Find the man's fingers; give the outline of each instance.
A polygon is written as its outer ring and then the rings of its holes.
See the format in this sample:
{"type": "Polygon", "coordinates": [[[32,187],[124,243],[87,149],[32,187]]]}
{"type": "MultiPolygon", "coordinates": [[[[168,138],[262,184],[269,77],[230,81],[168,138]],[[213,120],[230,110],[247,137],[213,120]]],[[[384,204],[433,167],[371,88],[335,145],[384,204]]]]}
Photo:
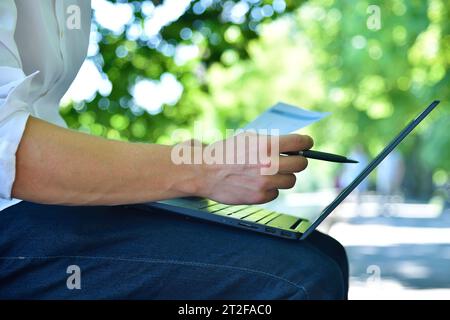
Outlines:
{"type": "Polygon", "coordinates": [[[274,177],[278,177],[279,181],[277,181],[277,185],[278,189],[289,189],[295,186],[296,180],[296,176],[293,174],[279,174],[274,176],[274,177]]]}
{"type": "Polygon", "coordinates": [[[270,190],[266,192],[266,198],[263,203],[269,202],[277,198],[279,194],[279,191],[275,189],[276,190],[270,190]]]}
{"type": "Polygon", "coordinates": [[[284,135],[279,137],[279,140],[280,152],[294,152],[303,150],[307,150],[312,148],[314,143],[312,138],[310,136],[304,135],[294,134],[290,134],[288,135],[284,135]]]}
{"type": "Polygon", "coordinates": [[[228,177],[226,179],[227,182],[235,185],[239,188],[247,188],[251,189],[255,191],[265,191],[275,189],[290,189],[295,185],[296,181],[296,176],[292,173],[288,173],[284,174],[280,174],[261,176],[256,176],[240,175],[238,178],[234,176],[228,177]]]}
{"type": "Polygon", "coordinates": [[[265,176],[261,178],[259,183],[257,184],[258,188],[267,190],[274,189],[288,189],[292,188],[295,184],[296,180],[296,176],[293,174],[277,174],[275,175],[269,176],[265,176]]]}
{"type": "Polygon", "coordinates": [[[299,172],[305,170],[308,164],[308,160],[304,157],[300,156],[280,156],[279,165],[279,172],[282,173],[290,173],[299,172]]]}

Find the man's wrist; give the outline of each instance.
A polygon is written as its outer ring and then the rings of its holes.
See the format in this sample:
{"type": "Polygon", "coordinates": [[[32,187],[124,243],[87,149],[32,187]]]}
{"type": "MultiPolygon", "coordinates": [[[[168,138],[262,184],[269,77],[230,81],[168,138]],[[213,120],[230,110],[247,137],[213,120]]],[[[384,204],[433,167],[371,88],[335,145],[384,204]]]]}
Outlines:
{"type": "MultiPolygon", "coordinates": [[[[173,151],[176,146],[171,148],[171,157],[170,162],[173,169],[170,174],[170,178],[171,182],[169,186],[170,190],[175,193],[180,194],[180,196],[206,196],[205,187],[207,174],[206,173],[207,169],[205,163],[196,164],[188,162],[189,163],[179,163],[179,161],[174,161],[173,156],[174,152],[173,151]]],[[[189,148],[192,153],[194,153],[194,148],[189,148]]]]}

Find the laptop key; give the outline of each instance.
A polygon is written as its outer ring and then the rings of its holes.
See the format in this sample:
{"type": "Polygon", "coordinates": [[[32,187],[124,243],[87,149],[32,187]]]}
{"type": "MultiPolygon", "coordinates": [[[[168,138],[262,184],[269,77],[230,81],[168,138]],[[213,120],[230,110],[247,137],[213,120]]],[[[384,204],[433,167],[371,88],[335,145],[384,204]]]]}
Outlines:
{"type": "Polygon", "coordinates": [[[267,209],[263,209],[261,210],[256,212],[250,215],[245,217],[244,220],[253,222],[257,222],[262,219],[273,213],[273,211],[265,210],[267,209]]]}
{"type": "Polygon", "coordinates": [[[278,217],[272,220],[265,225],[275,227],[277,228],[290,229],[299,219],[300,218],[288,215],[286,215],[283,214],[278,217]]]}
{"type": "Polygon", "coordinates": [[[220,210],[222,210],[226,208],[230,207],[230,205],[220,204],[222,203],[217,203],[213,205],[208,207],[205,209],[203,210],[206,210],[212,213],[214,213],[220,210]]]}
{"type": "Polygon", "coordinates": [[[159,203],[161,203],[176,206],[185,207],[191,209],[201,209],[210,205],[212,204],[205,199],[197,199],[177,198],[179,199],[175,199],[163,201],[159,201],[159,203]]]}
{"type": "Polygon", "coordinates": [[[236,205],[238,206],[231,205],[233,206],[228,206],[228,207],[221,210],[216,211],[212,212],[212,213],[220,215],[229,215],[233,213],[237,212],[246,208],[250,206],[244,205],[236,205]]]}
{"type": "Polygon", "coordinates": [[[308,228],[312,225],[309,221],[305,220],[301,221],[295,229],[295,231],[303,233],[305,233],[308,228]]]}
{"type": "Polygon", "coordinates": [[[198,209],[205,209],[205,210],[216,205],[220,203],[218,203],[212,200],[208,200],[204,201],[204,202],[203,206],[198,209]]]}
{"type": "Polygon", "coordinates": [[[277,217],[280,216],[280,213],[274,212],[269,215],[258,221],[258,223],[262,224],[266,224],[277,217]]]}
{"type": "Polygon", "coordinates": [[[230,216],[234,218],[240,219],[245,217],[249,215],[258,211],[262,210],[262,208],[251,206],[248,207],[248,208],[241,210],[237,211],[236,213],[232,213],[230,216]]]}

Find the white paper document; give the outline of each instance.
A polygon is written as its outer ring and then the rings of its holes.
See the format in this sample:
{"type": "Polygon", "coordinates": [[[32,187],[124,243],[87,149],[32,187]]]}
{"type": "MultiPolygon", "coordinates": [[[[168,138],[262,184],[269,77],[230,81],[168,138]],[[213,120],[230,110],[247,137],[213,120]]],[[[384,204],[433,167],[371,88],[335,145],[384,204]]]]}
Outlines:
{"type": "Polygon", "coordinates": [[[270,130],[279,130],[280,135],[288,134],[305,127],[326,117],[330,113],[326,112],[316,112],[307,110],[294,106],[283,103],[277,103],[277,104],[268,109],[254,120],[245,126],[243,129],[248,130],[268,130],[267,134],[275,134],[270,130]]]}

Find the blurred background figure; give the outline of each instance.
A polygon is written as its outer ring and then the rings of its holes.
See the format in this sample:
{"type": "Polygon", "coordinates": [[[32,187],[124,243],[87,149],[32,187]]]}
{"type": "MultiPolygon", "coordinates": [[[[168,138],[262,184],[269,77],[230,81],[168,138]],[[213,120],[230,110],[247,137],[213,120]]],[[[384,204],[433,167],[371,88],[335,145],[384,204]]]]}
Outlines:
{"type": "MultiPolygon", "coordinates": [[[[362,145],[358,144],[353,149],[350,153],[348,157],[359,162],[356,164],[344,164],[343,167],[342,172],[338,178],[338,190],[341,190],[347,187],[364,169],[368,165],[369,161],[368,157],[362,145]]],[[[352,193],[350,197],[351,199],[355,199],[355,205],[353,208],[353,212],[347,212],[347,214],[357,215],[361,214],[361,209],[360,205],[362,201],[362,196],[369,191],[369,181],[370,180],[366,179],[359,184],[359,185],[352,193]]]]}
{"type": "MultiPolygon", "coordinates": [[[[356,145],[350,153],[348,157],[359,162],[356,164],[345,164],[341,175],[339,179],[339,188],[342,189],[348,186],[362,171],[368,164],[369,162],[367,154],[366,154],[362,145],[356,145]]],[[[368,191],[368,180],[366,179],[356,188],[354,192],[358,195],[368,191]]]]}
{"type": "Polygon", "coordinates": [[[377,170],[376,183],[376,191],[381,195],[392,195],[401,194],[401,187],[404,175],[404,165],[402,156],[400,152],[395,149],[391,154],[387,156],[379,166],[377,170]]]}
{"type": "Polygon", "coordinates": [[[387,156],[379,166],[377,170],[376,179],[376,190],[379,196],[380,204],[384,207],[383,214],[389,214],[390,210],[389,203],[395,199],[399,199],[402,193],[402,188],[401,190],[404,174],[404,164],[403,159],[401,154],[398,150],[394,150],[391,154],[387,156]]]}

